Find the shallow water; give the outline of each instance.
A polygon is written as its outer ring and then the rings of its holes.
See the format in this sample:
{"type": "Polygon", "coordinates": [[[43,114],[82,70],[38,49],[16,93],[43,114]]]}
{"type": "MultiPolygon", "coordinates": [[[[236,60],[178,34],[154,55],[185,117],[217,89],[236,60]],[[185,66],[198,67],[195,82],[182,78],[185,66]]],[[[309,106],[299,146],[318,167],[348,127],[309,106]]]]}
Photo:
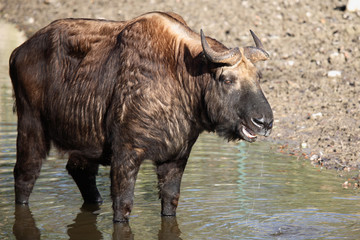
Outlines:
{"type": "Polygon", "coordinates": [[[16,157],[16,118],[12,111],[13,102],[11,86],[7,68],[9,54],[22,40],[13,27],[2,24],[0,37],[0,239],[68,239],[295,239],[360,239],[360,198],[359,193],[349,189],[342,189],[341,184],[344,180],[337,177],[335,173],[330,171],[322,171],[292,157],[277,153],[273,144],[259,142],[251,144],[243,143],[229,143],[212,134],[203,134],[194,146],[182,182],[180,202],[176,218],[160,217],[160,202],[157,197],[156,178],[151,162],[143,163],[136,185],[134,207],[129,224],[112,224],[111,200],[109,196],[109,167],[101,167],[98,179],[99,189],[104,199],[104,204],[99,207],[93,206],[82,206],[81,196],[72,180],[65,171],[65,158],[53,152],[45,163],[30,199],[30,207],[14,206],[13,179],[12,171],[16,157]]]}

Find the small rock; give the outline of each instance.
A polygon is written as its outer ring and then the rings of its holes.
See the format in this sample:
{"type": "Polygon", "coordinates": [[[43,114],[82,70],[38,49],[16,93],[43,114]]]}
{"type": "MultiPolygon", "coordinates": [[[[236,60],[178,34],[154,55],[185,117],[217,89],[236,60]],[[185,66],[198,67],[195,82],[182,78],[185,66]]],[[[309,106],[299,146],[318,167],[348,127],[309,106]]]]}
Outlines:
{"type": "Polygon", "coordinates": [[[327,76],[333,78],[337,77],[341,77],[342,73],[341,71],[335,70],[330,70],[332,71],[328,71],[327,76]]]}
{"type": "Polygon", "coordinates": [[[296,63],[292,60],[288,60],[287,63],[288,66],[292,66],[296,63]]]}
{"type": "Polygon", "coordinates": [[[352,12],[360,11],[360,1],[358,0],[348,0],[348,2],[346,6],[347,11],[352,12]]]}
{"type": "Polygon", "coordinates": [[[345,63],[346,59],[345,60],[345,55],[341,53],[337,52],[334,52],[330,54],[329,58],[329,62],[332,64],[340,65],[345,63]]]}
{"type": "Polygon", "coordinates": [[[33,24],[35,22],[34,18],[30,17],[27,19],[27,21],[29,24],[33,24]]]}
{"type": "Polygon", "coordinates": [[[315,113],[311,114],[311,119],[315,119],[320,118],[323,116],[321,112],[317,112],[319,113],[315,113]]]}
{"type": "Polygon", "coordinates": [[[304,143],[301,143],[301,148],[307,148],[307,146],[308,146],[306,142],[302,142],[304,143]]]}
{"type": "Polygon", "coordinates": [[[355,29],[354,25],[349,25],[351,24],[347,25],[345,29],[347,34],[351,36],[353,36],[357,34],[356,27],[355,29]]]}
{"type": "Polygon", "coordinates": [[[312,161],[318,160],[319,159],[319,155],[315,154],[311,156],[310,159],[312,161]]]}
{"type": "Polygon", "coordinates": [[[315,60],[316,65],[319,66],[321,65],[321,61],[317,60],[315,60]]]}

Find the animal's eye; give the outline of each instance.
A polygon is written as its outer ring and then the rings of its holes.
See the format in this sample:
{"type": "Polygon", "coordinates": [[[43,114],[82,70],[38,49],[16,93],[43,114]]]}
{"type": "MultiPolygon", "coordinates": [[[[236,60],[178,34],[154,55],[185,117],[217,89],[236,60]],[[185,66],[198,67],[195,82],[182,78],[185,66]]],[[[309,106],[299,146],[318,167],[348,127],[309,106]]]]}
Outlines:
{"type": "Polygon", "coordinates": [[[235,78],[234,77],[230,75],[231,76],[227,75],[229,76],[222,75],[220,78],[220,81],[223,82],[223,83],[229,85],[227,84],[231,84],[233,83],[235,78]]]}
{"type": "Polygon", "coordinates": [[[225,79],[224,82],[226,84],[232,84],[234,82],[230,79],[225,79]]]}

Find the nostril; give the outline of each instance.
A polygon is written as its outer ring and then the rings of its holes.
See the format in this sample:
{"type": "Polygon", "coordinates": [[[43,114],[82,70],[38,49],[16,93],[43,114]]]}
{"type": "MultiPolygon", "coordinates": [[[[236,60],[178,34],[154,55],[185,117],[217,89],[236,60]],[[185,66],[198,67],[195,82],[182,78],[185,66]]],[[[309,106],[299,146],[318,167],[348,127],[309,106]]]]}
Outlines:
{"type": "Polygon", "coordinates": [[[251,118],[251,120],[255,126],[259,127],[260,128],[264,128],[271,129],[273,126],[273,120],[267,121],[266,118],[262,117],[263,118],[251,118]]]}
{"type": "Polygon", "coordinates": [[[273,126],[273,121],[272,119],[268,125],[268,127],[270,130],[273,126]]]}
{"type": "Polygon", "coordinates": [[[263,128],[264,126],[264,118],[252,118],[251,120],[254,124],[255,125],[260,128],[263,128]]]}

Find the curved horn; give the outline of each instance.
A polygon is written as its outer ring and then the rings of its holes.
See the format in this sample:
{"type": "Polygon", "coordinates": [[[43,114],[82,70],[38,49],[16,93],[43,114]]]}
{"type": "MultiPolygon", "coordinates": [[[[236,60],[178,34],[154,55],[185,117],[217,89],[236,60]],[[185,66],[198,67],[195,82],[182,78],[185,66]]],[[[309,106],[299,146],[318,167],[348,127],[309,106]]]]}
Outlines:
{"type": "Polygon", "coordinates": [[[244,48],[244,54],[248,60],[249,59],[252,63],[254,63],[258,61],[264,61],[269,59],[269,55],[263,48],[263,46],[260,40],[251,29],[250,32],[252,36],[255,43],[256,47],[252,47],[252,46],[244,48]]]}
{"type": "Polygon", "coordinates": [[[241,60],[242,55],[239,49],[238,48],[234,48],[223,52],[217,52],[210,47],[207,42],[204,34],[202,30],[202,28],[200,31],[202,48],[205,55],[208,60],[214,63],[221,63],[230,65],[234,65],[235,64],[241,60]]]}
{"type": "Polygon", "coordinates": [[[257,48],[259,48],[263,49],[264,48],[260,40],[251,29],[250,32],[252,36],[254,41],[257,48]]]}

